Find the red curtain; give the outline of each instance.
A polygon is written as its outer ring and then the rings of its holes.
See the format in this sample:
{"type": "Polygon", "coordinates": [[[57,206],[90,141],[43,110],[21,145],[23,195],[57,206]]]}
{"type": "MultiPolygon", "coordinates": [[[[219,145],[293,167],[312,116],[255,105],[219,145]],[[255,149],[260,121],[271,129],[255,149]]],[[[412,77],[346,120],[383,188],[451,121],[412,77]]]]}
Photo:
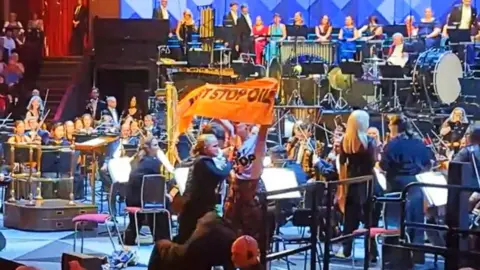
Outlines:
{"type": "Polygon", "coordinates": [[[69,44],[71,36],[74,8],[76,7],[78,0],[36,0],[39,1],[44,1],[44,19],[46,40],[49,56],[65,56],[69,55],[69,44]]]}

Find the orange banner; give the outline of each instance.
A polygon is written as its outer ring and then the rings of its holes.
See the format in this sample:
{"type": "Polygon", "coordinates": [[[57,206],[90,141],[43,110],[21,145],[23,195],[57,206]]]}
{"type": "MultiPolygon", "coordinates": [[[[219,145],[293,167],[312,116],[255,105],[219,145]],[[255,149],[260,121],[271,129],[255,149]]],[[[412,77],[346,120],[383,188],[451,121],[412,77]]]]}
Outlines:
{"type": "Polygon", "coordinates": [[[273,122],[273,112],[274,102],[278,84],[277,80],[270,78],[264,78],[259,80],[249,81],[233,85],[216,85],[208,84],[193,90],[179,102],[177,106],[178,132],[182,133],[186,131],[192,122],[194,116],[207,117],[254,124],[269,125],[273,122]]]}

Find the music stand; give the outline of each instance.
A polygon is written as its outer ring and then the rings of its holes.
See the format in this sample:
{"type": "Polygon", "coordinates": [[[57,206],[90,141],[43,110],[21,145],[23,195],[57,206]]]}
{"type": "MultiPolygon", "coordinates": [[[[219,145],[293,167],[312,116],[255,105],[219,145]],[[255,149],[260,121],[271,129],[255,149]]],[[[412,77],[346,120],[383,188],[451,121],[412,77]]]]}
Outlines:
{"type": "Polygon", "coordinates": [[[398,94],[398,81],[400,80],[404,80],[404,74],[403,69],[401,66],[395,65],[390,65],[386,64],[384,65],[379,65],[379,69],[381,76],[382,80],[393,81],[393,85],[394,89],[393,94],[393,109],[396,110],[401,110],[401,106],[400,101],[398,94]]]}
{"type": "MultiPolygon", "coordinates": [[[[267,192],[280,190],[285,189],[294,188],[298,186],[298,183],[294,171],[283,168],[264,168],[261,178],[264,183],[267,192]]],[[[298,199],[302,197],[299,191],[290,192],[276,195],[268,196],[267,199],[269,200],[292,199],[298,199]]]]}
{"type": "Polygon", "coordinates": [[[448,33],[450,46],[463,46],[463,52],[464,58],[463,62],[464,66],[464,75],[466,74],[468,66],[467,65],[467,45],[472,42],[471,35],[471,33],[469,29],[448,29],[447,32],[448,33]]]}
{"type": "MultiPolygon", "coordinates": [[[[357,79],[362,77],[363,73],[363,69],[362,64],[361,62],[353,61],[344,61],[346,62],[341,62],[339,65],[340,71],[341,69],[342,74],[347,75],[351,75],[349,76],[350,84],[351,89],[344,89],[347,90],[352,90],[353,86],[353,76],[357,79]]],[[[348,106],[348,105],[347,101],[343,98],[343,90],[341,90],[335,108],[336,109],[343,109],[348,106]]]]}
{"type": "Polygon", "coordinates": [[[387,189],[387,182],[385,174],[381,172],[378,168],[374,168],[374,175],[376,179],[383,191],[386,191],[387,189]]]}
{"type": "MultiPolygon", "coordinates": [[[[430,207],[434,206],[439,207],[447,205],[448,195],[448,189],[444,188],[422,187],[422,191],[424,194],[428,204],[430,207]]],[[[447,181],[444,175],[439,172],[427,172],[416,175],[417,182],[428,184],[447,185],[447,181]]]]}

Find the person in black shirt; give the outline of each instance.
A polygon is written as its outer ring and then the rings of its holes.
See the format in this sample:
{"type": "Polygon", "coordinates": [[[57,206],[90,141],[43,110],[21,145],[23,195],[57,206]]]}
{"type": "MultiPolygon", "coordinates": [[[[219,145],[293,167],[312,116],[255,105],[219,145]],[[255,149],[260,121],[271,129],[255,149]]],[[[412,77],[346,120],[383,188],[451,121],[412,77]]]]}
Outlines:
{"type": "Polygon", "coordinates": [[[469,122],[464,109],[459,107],[456,107],[442,125],[440,132],[440,134],[447,143],[452,151],[456,154],[460,149],[461,143],[469,126],[469,122]]]}
{"type": "MultiPolygon", "coordinates": [[[[156,157],[159,149],[158,140],[152,137],[146,140],[141,151],[140,149],[139,156],[140,160],[137,166],[130,174],[130,175],[126,190],[126,205],[130,207],[142,207],[142,201],[141,194],[143,177],[146,175],[160,174],[161,161],[156,157]]],[[[158,213],[154,218],[153,214],[147,215],[148,224],[152,233],[154,233],[155,238],[154,241],[162,239],[170,239],[170,235],[167,215],[158,213]],[[153,223],[155,218],[156,224],[153,223]]],[[[124,241],[126,245],[134,245],[137,237],[134,220],[135,220],[134,214],[129,214],[129,224],[125,232],[124,241]]],[[[144,220],[144,214],[138,214],[138,221],[144,220]]]]}
{"type": "MultiPolygon", "coordinates": [[[[392,138],[385,147],[380,163],[381,169],[386,172],[387,183],[388,189],[392,192],[402,192],[407,185],[416,181],[416,175],[423,172],[430,170],[432,164],[430,151],[420,138],[413,131],[410,121],[403,115],[394,116],[390,119],[389,126],[392,138]]],[[[406,209],[406,220],[410,222],[424,223],[424,215],[423,194],[420,188],[413,188],[408,191],[407,197],[408,201],[406,209]]],[[[424,232],[420,230],[408,229],[411,242],[423,244],[424,240],[423,236],[424,232]]],[[[421,263],[422,259],[419,257],[417,263],[421,263]]]]}
{"type": "MultiPolygon", "coordinates": [[[[372,175],[376,160],[375,154],[376,150],[375,141],[366,134],[369,127],[369,117],[368,113],[362,110],[355,110],[349,117],[347,123],[346,131],[340,146],[339,158],[340,168],[340,179],[344,179],[363,176],[372,175]]],[[[357,183],[344,186],[345,191],[343,193],[340,185],[337,191],[337,196],[340,208],[345,213],[343,234],[346,235],[350,234],[359,227],[361,221],[366,222],[365,217],[368,203],[367,192],[367,183],[357,183]]],[[[350,257],[352,248],[352,241],[346,241],[343,245],[343,251],[338,252],[340,257],[350,257]]],[[[374,252],[371,256],[376,257],[376,250],[372,248],[371,251],[374,252]]],[[[377,223],[374,221],[373,227],[377,223]]],[[[377,217],[377,214],[372,215],[377,217]]],[[[373,219],[379,219],[374,217],[373,219]]]]}
{"type": "MultiPolygon", "coordinates": [[[[194,231],[184,244],[179,244],[166,240],[157,241],[153,248],[148,267],[149,270],[190,270],[194,269],[203,270],[210,270],[212,266],[223,266],[223,269],[228,270],[235,269],[232,262],[232,253],[231,248],[235,241],[237,233],[224,222],[222,218],[218,217],[214,211],[208,212],[199,219],[194,231]]],[[[260,265],[253,265],[239,269],[244,270],[257,270],[260,265]]]]}
{"type": "Polygon", "coordinates": [[[188,240],[194,230],[197,223],[198,219],[208,212],[214,210],[216,205],[219,201],[216,191],[220,183],[224,181],[232,169],[232,165],[224,159],[218,145],[218,142],[215,136],[210,134],[203,134],[198,137],[197,142],[192,151],[193,162],[189,170],[185,191],[183,195],[185,201],[182,212],[179,217],[179,230],[175,242],[183,244],[188,240]]]}

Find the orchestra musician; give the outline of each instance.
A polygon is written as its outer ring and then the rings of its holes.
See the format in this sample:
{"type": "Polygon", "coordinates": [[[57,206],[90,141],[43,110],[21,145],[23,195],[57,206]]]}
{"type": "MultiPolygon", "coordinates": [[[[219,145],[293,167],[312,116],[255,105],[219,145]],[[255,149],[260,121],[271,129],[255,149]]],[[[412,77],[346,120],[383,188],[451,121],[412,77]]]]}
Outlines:
{"type": "Polygon", "coordinates": [[[141,120],[143,116],[142,110],[138,107],[138,104],[136,96],[132,96],[128,104],[128,109],[123,112],[122,117],[124,119],[125,119],[130,116],[132,118],[136,120],[141,120]]]}
{"type": "Polygon", "coordinates": [[[75,133],[76,132],[80,132],[82,131],[84,127],[83,126],[83,122],[81,117],[76,117],[74,120],[75,133]]]}
{"type": "Polygon", "coordinates": [[[376,147],[376,153],[377,161],[380,161],[383,147],[382,142],[380,136],[379,130],[375,127],[369,127],[367,131],[367,135],[375,141],[376,147]]]}
{"type": "Polygon", "coordinates": [[[440,44],[441,29],[441,25],[439,21],[433,16],[433,12],[431,8],[426,8],[424,11],[424,17],[420,21],[418,28],[418,35],[424,39],[425,49],[427,50],[433,47],[438,47],[440,44]]]}
{"type": "Polygon", "coordinates": [[[239,49],[239,47],[237,43],[237,33],[238,7],[238,3],[234,2],[230,2],[230,9],[228,13],[224,16],[223,21],[223,25],[226,29],[226,39],[225,46],[231,49],[232,51],[232,58],[236,58],[238,57],[237,53],[239,49]]]}
{"type": "Polygon", "coordinates": [[[264,56],[264,52],[265,46],[267,42],[268,27],[265,26],[262,20],[261,16],[257,16],[256,19],[255,25],[253,28],[253,33],[255,37],[255,44],[254,42],[255,50],[255,56],[256,54],[255,64],[259,65],[262,64],[262,60],[264,56]]]}
{"type": "MultiPolygon", "coordinates": [[[[42,116],[43,107],[43,103],[42,99],[38,96],[32,96],[27,107],[27,112],[25,118],[33,118],[40,119],[42,116]]],[[[25,127],[28,129],[29,129],[29,127],[25,127]]]]}
{"type": "MultiPolygon", "coordinates": [[[[368,19],[368,24],[363,26],[358,30],[359,36],[363,36],[361,40],[367,41],[367,43],[363,44],[362,53],[362,59],[370,58],[376,54],[374,50],[376,44],[369,44],[368,41],[373,40],[379,40],[383,39],[383,27],[378,24],[378,18],[372,14],[368,19]]],[[[380,49],[377,51],[381,51],[381,47],[380,49]]]]}
{"type": "Polygon", "coordinates": [[[297,26],[301,27],[305,25],[302,13],[300,12],[296,12],[294,15],[293,21],[293,25],[296,26],[297,26]]]}
{"type": "MultiPolygon", "coordinates": [[[[138,146],[139,142],[138,138],[132,137],[130,135],[130,126],[124,122],[121,127],[119,139],[112,142],[108,144],[106,153],[105,154],[103,164],[100,170],[99,174],[103,185],[103,189],[105,193],[109,194],[112,186],[113,181],[110,174],[108,170],[109,160],[122,157],[122,153],[125,145],[134,146],[138,146]]],[[[111,196],[111,201],[109,201],[109,208],[112,213],[111,214],[115,216],[116,212],[115,196],[111,196]]],[[[117,190],[112,190],[112,194],[117,194],[120,190],[120,186],[116,185],[117,190]]]]}
{"type": "Polygon", "coordinates": [[[107,107],[105,102],[99,98],[100,96],[99,89],[95,87],[93,87],[89,97],[91,97],[89,101],[87,101],[86,109],[84,113],[87,113],[91,115],[94,120],[99,120],[101,117],[101,112],[107,108],[105,107],[107,107]]]}
{"type": "Polygon", "coordinates": [[[453,153],[457,153],[460,149],[461,144],[467,130],[469,126],[469,122],[466,113],[464,109],[460,107],[455,107],[449,117],[445,120],[441,127],[440,131],[440,135],[442,136],[444,141],[448,142],[449,147],[450,145],[450,150],[453,150],[453,153]]]}
{"type": "Polygon", "coordinates": [[[218,161],[219,153],[221,153],[217,139],[213,134],[203,134],[198,137],[197,142],[192,150],[192,157],[193,161],[191,165],[185,191],[183,195],[185,201],[182,212],[179,218],[179,229],[175,243],[183,244],[189,239],[192,234],[199,219],[208,212],[215,210],[215,206],[219,203],[219,199],[216,193],[217,188],[226,178],[229,174],[232,168],[231,162],[226,161],[224,157],[221,162],[218,161]]]}
{"type": "MultiPolygon", "coordinates": [[[[386,174],[388,192],[402,192],[407,185],[417,181],[415,176],[420,173],[425,172],[430,170],[432,165],[430,151],[424,143],[413,130],[412,125],[406,117],[402,115],[396,115],[390,118],[389,124],[389,128],[392,138],[385,147],[379,166],[386,174]]],[[[406,219],[409,222],[413,222],[424,223],[424,218],[423,204],[424,197],[421,188],[411,188],[407,194],[406,219]]],[[[419,244],[423,244],[424,240],[424,232],[417,229],[408,229],[407,231],[410,237],[410,242],[419,244]]],[[[421,263],[424,259],[422,254],[415,254],[413,260],[417,263],[421,263]]]]}
{"type": "Polygon", "coordinates": [[[153,116],[149,114],[148,114],[144,116],[144,125],[143,129],[144,131],[144,135],[147,137],[155,136],[159,136],[158,131],[154,125],[153,116]]]}
{"type": "Polygon", "coordinates": [[[356,52],[356,40],[360,37],[358,31],[354,25],[354,22],[352,16],[347,16],[345,19],[345,25],[341,28],[339,32],[338,39],[341,43],[340,44],[340,52],[339,50],[340,57],[339,57],[341,61],[348,60],[353,60],[356,52]]]}
{"type": "Polygon", "coordinates": [[[70,142],[71,144],[74,143],[75,137],[74,139],[75,130],[75,126],[73,122],[74,121],[67,121],[64,123],[65,135],[66,140],[70,142]]]}
{"type": "Polygon", "coordinates": [[[279,51],[280,51],[278,46],[281,42],[287,38],[287,31],[285,25],[281,23],[281,18],[279,14],[275,12],[273,19],[273,24],[269,26],[268,33],[269,38],[268,43],[266,47],[265,56],[266,63],[269,64],[272,59],[279,57],[279,51]]]}
{"type": "Polygon", "coordinates": [[[326,42],[330,40],[332,31],[333,28],[331,24],[330,19],[327,15],[324,15],[321,20],[319,25],[315,27],[315,32],[317,39],[317,41],[322,42],[326,42]]]}
{"type": "Polygon", "coordinates": [[[140,138],[141,134],[141,130],[139,126],[139,121],[135,120],[132,120],[130,123],[130,132],[132,137],[140,138]]]}
{"type": "Polygon", "coordinates": [[[44,144],[48,139],[50,135],[48,131],[44,130],[40,127],[40,124],[36,118],[32,117],[30,117],[25,120],[30,128],[30,130],[26,132],[26,134],[30,139],[31,142],[37,144],[44,144]]]}
{"type": "Polygon", "coordinates": [[[21,144],[31,143],[31,141],[30,137],[25,134],[25,125],[24,121],[18,120],[14,122],[14,133],[7,141],[7,143],[12,144],[20,143],[21,144]]]}
{"type": "Polygon", "coordinates": [[[82,121],[83,125],[82,132],[89,134],[93,132],[94,132],[94,120],[90,114],[86,113],[82,115],[82,121]]]}
{"type": "Polygon", "coordinates": [[[408,53],[406,52],[406,48],[403,35],[400,33],[396,33],[392,36],[393,41],[392,45],[389,50],[389,56],[387,60],[388,64],[395,65],[403,67],[407,64],[409,57],[408,53]]]}
{"type": "Polygon", "coordinates": [[[238,49],[240,53],[249,53],[254,52],[253,47],[253,40],[252,38],[253,34],[252,30],[253,28],[252,24],[252,20],[250,16],[248,6],[245,4],[241,4],[241,12],[240,16],[237,21],[237,29],[236,33],[238,38],[237,43],[239,47],[238,49]]]}
{"type": "Polygon", "coordinates": [[[297,124],[294,128],[294,136],[287,145],[288,158],[296,163],[301,165],[302,169],[306,172],[308,176],[313,176],[314,173],[313,160],[315,146],[312,142],[311,138],[311,132],[309,126],[305,124],[297,124]]]}
{"type": "Polygon", "coordinates": [[[115,97],[111,96],[110,96],[108,97],[107,98],[107,108],[103,111],[102,116],[106,116],[104,115],[110,116],[112,121],[113,125],[118,126],[120,123],[120,117],[118,112],[116,108],[117,106],[117,101],[115,97]]]}
{"type": "MultiPolygon", "coordinates": [[[[340,144],[339,159],[340,169],[339,167],[340,179],[344,179],[368,175],[371,175],[376,162],[376,145],[373,139],[368,137],[367,132],[369,125],[369,114],[362,110],[355,110],[350,115],[347,121],[347,126],[345,134],[340,144]]],[[[366,222],[365,218],[367,213],[367,209],[369,203],[366,197],[367,191],[367,183],[357,183],[346,186],[339,186],[337,189],[337,197],[340,208],[344,214],[344,225],[343,234],[346,235],[350,234],[357,229],[361,221],[366,222]]],[[[352,240],[343,242],[343,248],[336,254],[341,257],[350,257],[352,249],[352,240]]],[[[378,222],[380,213],[379,209],[374,208],[372,220],[374,227],[378,222]]],[[[371,253],[371,260],[376,260],[377,254],[376,248],[372,244],[371,253]]]]}
{"type": "Polygon", "coordinates": [[[415,20],[414,16],[410,15],[409,15],[405,18],[404,22],[406,29],[407,37],[410,38],[416,36],[417,36],[418,30],[418,29],[415,25],[415,20]]]}
{"type": "MultiPolygon", "coordinates": [[[[146,139],[138,155],[138,165],[134,168],[130,174],[129,180],[126,189],[126,203],[127,207],[142,207],[142,188],[143,178],[145,175],[160,174],[160,168],[162,164],[157,157],[157,155],[159,148],[158,140],[156,138],[152,137],[146,139]]],[[[164,239],[170,239],[169,222],[167,215],[163,213],[157,213],[148,215],[142,214],[137,214],[139,223],[146,218],[151,231],[155,238],[154,242],[164,239]]],[[[129,223],[124,235],[124,243],[127,245],[135,245],[137,238],[135,224],[135,216],[132,212],[129,216],[129,223]]]]}

